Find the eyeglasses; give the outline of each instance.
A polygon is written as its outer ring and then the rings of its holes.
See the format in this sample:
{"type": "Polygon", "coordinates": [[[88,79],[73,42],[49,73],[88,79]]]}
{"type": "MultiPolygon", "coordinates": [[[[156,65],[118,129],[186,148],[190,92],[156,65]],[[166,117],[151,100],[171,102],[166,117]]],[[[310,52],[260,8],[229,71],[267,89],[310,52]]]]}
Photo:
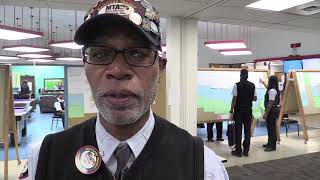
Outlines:
{"type": "Polygon", "coordinates": [[[128,65],[136,67],[149,67],[153,65],[154,65],[155,61],[158,57],[157,50],[150,48],[143,47],[133,48],[116,49],[114,48],[102,46],[89,46],[84,48],[84,54],[85,56],[84,61],[89,64],[98,65],[107,65],[111,64],[119,53],[123,54],[124,59],[128,65]]]}

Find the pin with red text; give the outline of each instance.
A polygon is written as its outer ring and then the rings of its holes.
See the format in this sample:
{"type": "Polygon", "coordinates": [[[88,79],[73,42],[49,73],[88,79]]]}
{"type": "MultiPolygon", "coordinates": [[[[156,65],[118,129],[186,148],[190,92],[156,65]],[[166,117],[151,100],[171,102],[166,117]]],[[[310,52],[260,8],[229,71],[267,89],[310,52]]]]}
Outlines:
{"type": "Polygon", "coordinates": [[[101,163],[101,156],[99,153],[98,149],[92,146],[83,146],[85,147],[80,148],[77,153],[75,157],[75,162],[76,166],[81,173],[86,174],[93,174],[99,170],[101,163]]]}

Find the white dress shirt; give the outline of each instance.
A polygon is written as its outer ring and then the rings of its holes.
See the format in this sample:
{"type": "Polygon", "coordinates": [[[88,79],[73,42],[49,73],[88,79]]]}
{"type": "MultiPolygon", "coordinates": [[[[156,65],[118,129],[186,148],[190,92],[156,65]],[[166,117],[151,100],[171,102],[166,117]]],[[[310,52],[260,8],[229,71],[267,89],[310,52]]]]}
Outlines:
{"type": "MultiPolygon", "coordinates": [[[[96,138],[99,151],[103,154],[102,160],[108,168],[112,174],[115,174],[117,166],[117,162],[115,157],[113,153],[116,148],[121,142],[106,131],[103,127],[98,116],[95,129],[96,131],[96,138]]],[[[127,165],[129,168],[132,164],[135,158],[137,158],[143,149],[151,135],[155,124],[155,118],[151,110],[149,118],[143,128],[133,136],[126,141],[130,147],[133,153],[129,159],[127,165]]],[[[224,166],[215,153],[211,150],[208,147],[204,146],[204,180],[227,180],[229,179],[228,175],[224,166]]],[[[29,173],[29,180],[34,180],[35,176],[38,158],[41,145],[37,145],[34,149],[32,153],[29,158],[29,163],[28,167],[29,173]]]]}
{"type": "Polygon", "coordinates": [[[62,108],[60,103],[63,102],[64,104],[64,100],[62,99],[57,98],[58,101],[54,103],[54,108],[55,106],[56,111],[62,111],[62,108]]]}
{"type": "Polygon", "coordinates": [[[278,92],[274,89],[271,89],[268,91],[269,101],[275,101],[277,93],[278,92]]]}

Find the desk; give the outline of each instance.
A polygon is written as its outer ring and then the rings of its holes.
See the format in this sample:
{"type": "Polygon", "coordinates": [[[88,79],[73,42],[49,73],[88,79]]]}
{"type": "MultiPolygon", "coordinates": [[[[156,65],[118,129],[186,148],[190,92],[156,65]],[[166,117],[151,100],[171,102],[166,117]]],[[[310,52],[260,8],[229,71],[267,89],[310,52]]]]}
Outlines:
{"type": "Polygon", "coordinates": [[[30,105],[34,100],[35,102],[35,99],[15,99],[14,102],[14,104],[26,104],[30,105]]]}
{"type": "Polygon", "coordinates": [[[20,117],[30,113],[30,112],[32,108],[33,107],[28,107],[24,108],[20,107],[16,107],[15,110],[15,116],[18,117],[16,116],[20,117]]]}
{"type": "MultiPolygon", "coordinates": [[[[19,145],[21,142],[22,137],[25,137],[27,133],[27,121],[28,117],[31,112],[32,107],[28,106],[30,107],[22,108],[21,107],[15,108],[15,113],[17,129],[18,143],[19,145]]],[[[11,137],[13,137],[12,135],[11,137]]],[[[14,139],[10,139],[12,140],[14,139]]],[[[14,141],[10,141],[12,142],[14,141]]]]}
{"type": "Polygon", "coordinates": [[[214,115],[210,117],[210,119],[208,118],[199,120],[199,118],[197,122],[198,124],[203,123],[213,123],[220,122],[233,121],[230,117],[230,115],[214,115]]]}
{"type": "Polygon", "coordinates": [[[35,108],[35,99],[15,99],[14,102],[14,106],[17,107],[26,107],[24,106],[28,107],[31,106],[32,108],[32,112],[35,108]]]}

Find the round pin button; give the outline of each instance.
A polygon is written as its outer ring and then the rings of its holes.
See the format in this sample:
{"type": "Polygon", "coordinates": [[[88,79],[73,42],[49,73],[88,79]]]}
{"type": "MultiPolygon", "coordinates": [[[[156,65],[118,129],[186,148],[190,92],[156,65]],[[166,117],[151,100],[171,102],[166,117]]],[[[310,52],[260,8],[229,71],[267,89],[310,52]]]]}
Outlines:
{"type": "Polygon", "coordinates": [[[151,21],[150,27],[152,32],[156,34],[160,33],[159,32],[159,30],[157,26],[154,22],[151,21]]]}
{"type": "Polygon", "coordinates": [[[86,174],[94,174],[100,168],[101,162],[101,157],[99,152],[97,148],[88,145],[81,148],[77,151],[75,158],[75,162],[76,166],[81,173],[86,174]]]}
{"type": "Polygon", "coordinates": [[[141,0],[141,4],[144,8],[148,9],[152,9],[153,8],[151,4],[147,1],[145,0],[141,0]]]}
{"type": "Polygon", "coordinates": [[[129,19],[137,25],[140,26],[142,23],[142,17],[137,13],[132,13],[129,15],[129,19]]]}

